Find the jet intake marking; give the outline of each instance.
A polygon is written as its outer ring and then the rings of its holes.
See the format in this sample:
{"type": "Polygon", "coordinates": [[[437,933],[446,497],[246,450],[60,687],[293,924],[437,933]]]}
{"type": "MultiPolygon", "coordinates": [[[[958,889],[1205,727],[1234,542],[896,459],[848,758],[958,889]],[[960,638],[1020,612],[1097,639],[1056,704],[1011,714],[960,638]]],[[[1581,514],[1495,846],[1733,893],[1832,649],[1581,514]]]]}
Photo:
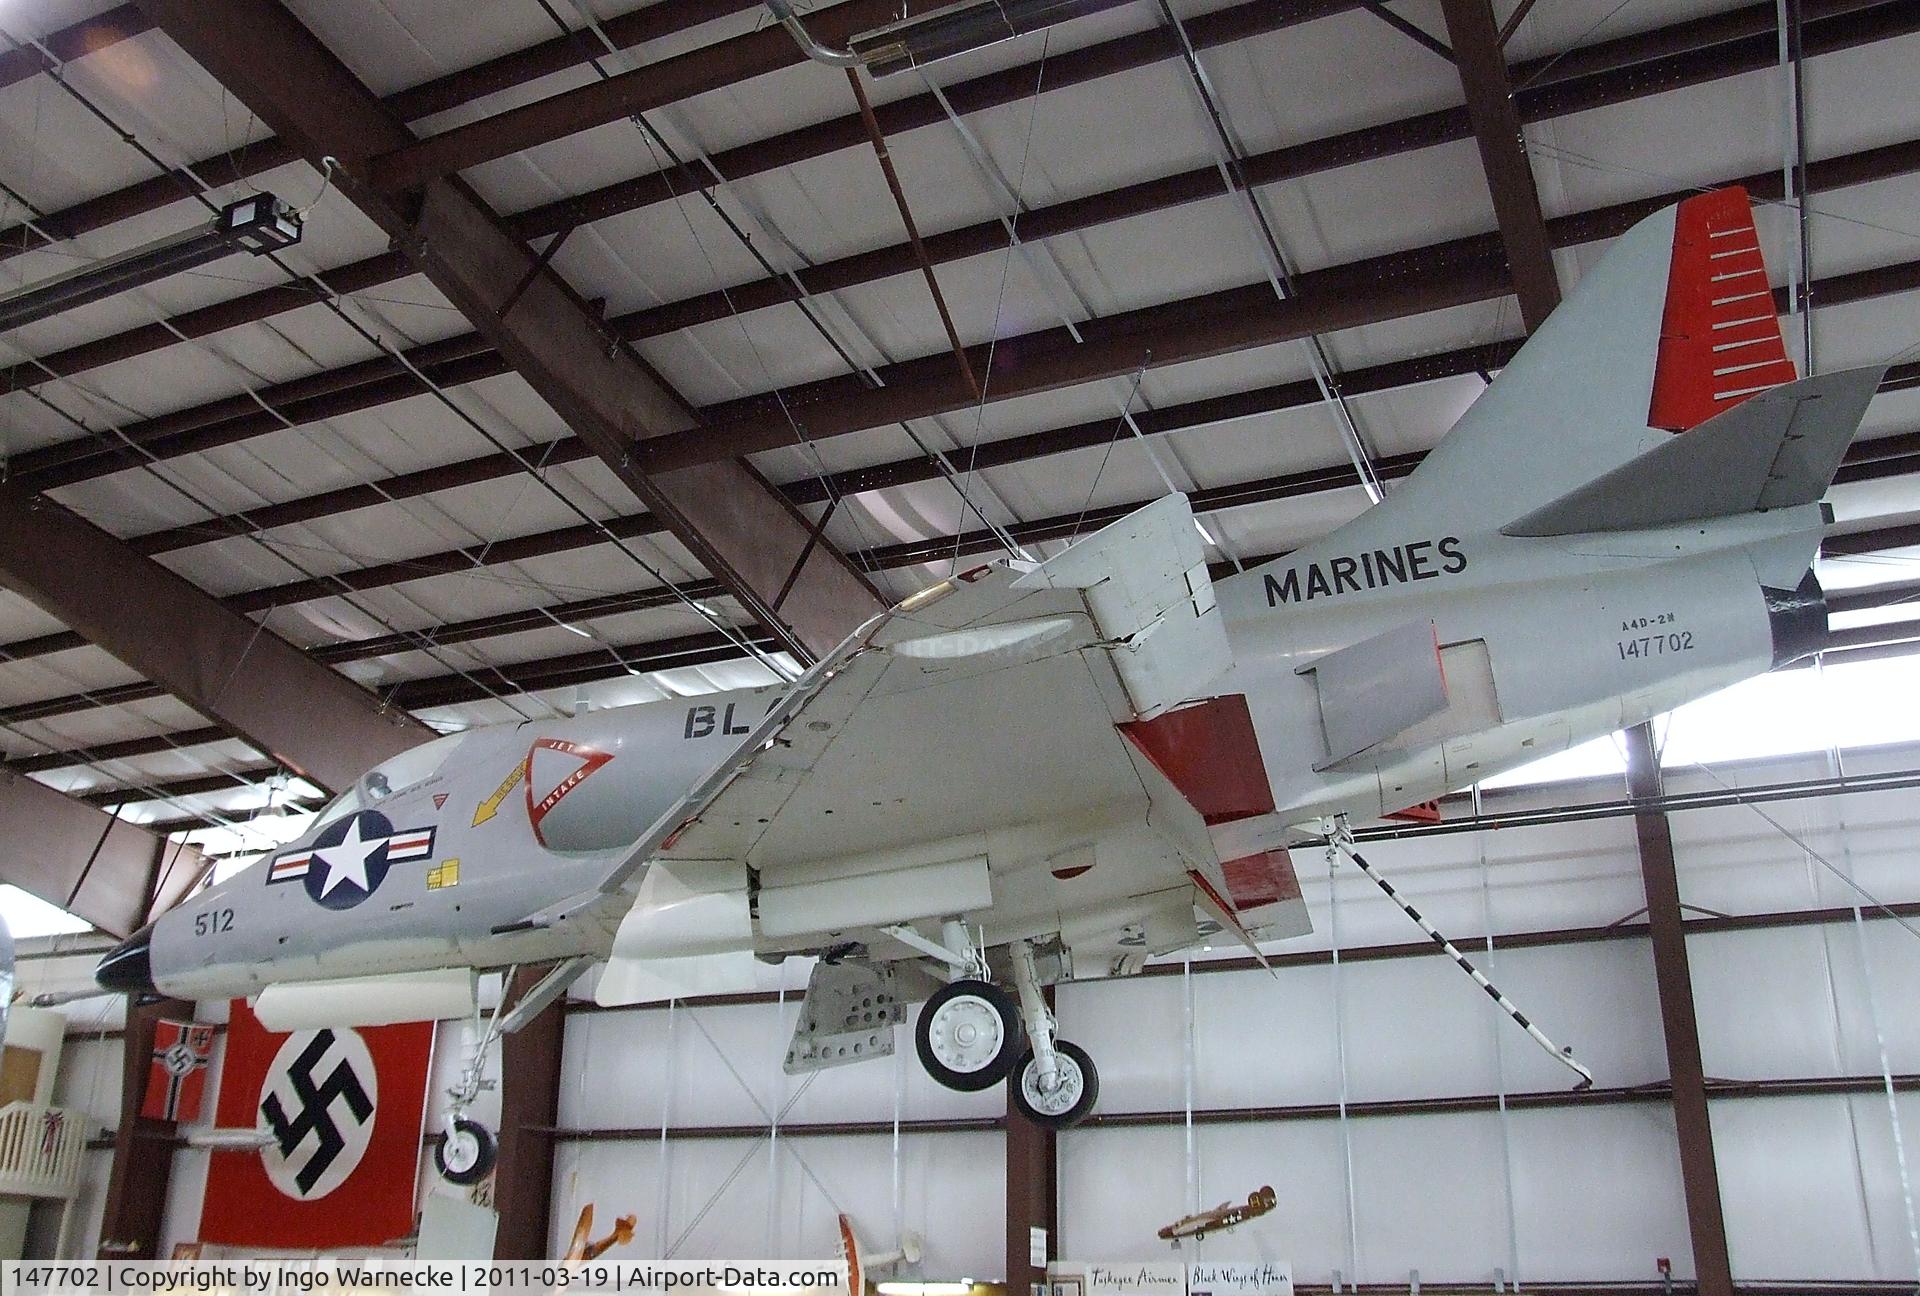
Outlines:
{"type": "Polygon", "coordinates": [[[493,818],[506,797],[526,774],[526,762],[522,761],[516,764],[495,790],[484,800],[478,804],[471,821],[471,827],[477,827],[493,818]]]}
{"type": "Polygon", "coordinates": [[[268,867],[267,884],[302,881],[311,900],[335,910],[355,907],[377,890],[392,865],[431,857],[435,831],[431,826],[397,831],[385,816],[376,811],[364,810],[325,825],[311,847],[276,857],[268,867]]]}
{"type": "Polygon", "coordinates": [[[1265,593],[1270,607],[1343,593],[1374,589],[1463,572],[1469,564],[1458,537],[1449,535],[1436,540],[1423,540],[1305,564],[1304,595],[1302,568],[1293,566],[1278,578],[1271,574],[1263,575],[1265,593]]]}
{"type": "Polygon", "coordinates": [[[541,738],[534,741],[525,760],[527,809],[529,824],[537,841],[543,846],[547,844],[541,829],[542,821],[561,801],[587,778],[612,759],[612,755],[594,748],[560,739],[541,738]],[[536,782],[545,784],[557,766],[563,768],[570,757],[573,765],[543,794],[536,796],[536,782]]]}

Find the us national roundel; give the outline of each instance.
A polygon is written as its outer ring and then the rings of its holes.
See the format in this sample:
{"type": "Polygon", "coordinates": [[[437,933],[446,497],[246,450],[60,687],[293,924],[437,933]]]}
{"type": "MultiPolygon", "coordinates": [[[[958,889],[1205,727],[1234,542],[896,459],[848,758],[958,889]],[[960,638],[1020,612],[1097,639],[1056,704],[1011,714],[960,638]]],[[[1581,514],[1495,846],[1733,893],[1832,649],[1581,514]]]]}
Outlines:
{"type": "Polygon", "coordinates": [[[431,856],[435,832],[432,826],[397,831],[385,815],[375,810],[361,810],[326,824],[308,847],[277,855],[267,869],[267,885],[300,882],[312,900],[330,909],[343,910],[358,906],[378,889],[394,865],[425,860],[431,856]]]}
{"type": "Polygon", "coordinates": [[[386,1244],[411,1232],[432,1035],[431,1022],[358,1029],[336,1028],[283,1033],[265,1031],[242,1001],[233,1002],[215,1122],[218,1127],[260,1129],[272,1140],[257,1153],[227,1153],[210,1158],[200,1235],[203,1241],[235,1246],[301,1250],[386,1244]]]}

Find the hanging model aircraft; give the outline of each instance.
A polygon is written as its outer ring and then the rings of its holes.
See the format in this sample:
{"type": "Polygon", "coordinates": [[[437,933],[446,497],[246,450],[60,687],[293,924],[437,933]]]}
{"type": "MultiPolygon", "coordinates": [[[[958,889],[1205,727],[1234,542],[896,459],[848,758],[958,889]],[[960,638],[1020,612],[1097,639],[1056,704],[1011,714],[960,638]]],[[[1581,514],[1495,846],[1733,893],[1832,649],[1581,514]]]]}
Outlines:
{"type": "MultiPolygon", "coordinates": [[[[1061,979],[1125,975],[1220,928],[1250,943],[1309,930],[1287,845],[1394,811],[1659,713],[1818,648],[1826,631],[1824,597],[1810,570],[1828,515],[1820,501],[1880,379],[1876,369],[1794,379],[1745,193],[1725,189],[1656,213],[1622,236],[1413,474],[1384,501],[1309,547],[1214,583],[1185,497],[1171,494],[1040,563],[998,562],[940,581],[873,619],[793,683],[448,735],[384,763],[319,814],[309,834],[167,913],[102,960],[102,985],[195,998],[253,995],[268,1024],[362,1024],[422,1011],[404,987],[471,986],[474,970],[558,964],[493,1025],[508,1030],[596,963],[602,1004],[736,987],[755,962],[818,955],[786,1066],[800,1072],[887,1054],[912,1002],[919,1059],[940,1084],[973,1091],[1013,1076],[1013,1101],[1038,1122],[1070,1126],[1093,1106],[1098,1075],[1085,1051],[1058,1038],[1041,989],[1061,979]]],[[[462,1117],[478,1068],[455,1096],[446,1168],[487,1161],[484,1131],[462,1117]]]]}
{"type": "Polygon", "coordinates": [[[1204,1240],[1210,1233],[1227,1231],[1249,1220],[1263,1216],[1273,1210],[1278,1198],[1271,1186],[1262,1186],[1241,1203],[1225,1202],[1210,1210],[1191,1214],[1159,1229],[1157,1237],[1177,1244],[1182,1239],[1204,1240]]]}

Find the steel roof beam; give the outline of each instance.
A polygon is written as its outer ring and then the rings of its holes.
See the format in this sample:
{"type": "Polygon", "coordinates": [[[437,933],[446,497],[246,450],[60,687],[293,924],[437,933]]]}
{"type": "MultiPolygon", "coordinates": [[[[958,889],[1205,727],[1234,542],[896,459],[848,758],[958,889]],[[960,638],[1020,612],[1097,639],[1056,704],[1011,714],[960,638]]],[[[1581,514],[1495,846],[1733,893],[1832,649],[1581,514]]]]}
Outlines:
{"type": "Polygon", "coordinates": [[[11,770],[0,769],[0,878],[117,936],[126,937],[146,920],[155,883],[168,859],[169,843],[142,827],[124,821],[11,770]]]}
{"type": "MultiPolygon", "coordinates": [[[[635,460],[644,439],[690,424],[680,401],[631,350],[609,337],[593,309],[551,268],[540,261],[469,188],[439,180],[405,203],[388,202],[354,181],[351,163],[339,184],[597,454],[729,590],[802,655],[823,653],[881,605],[873,591],[832,547],[818,543],[805,519],[744,464],[724,461],[666,473],[645,473],[635,460]]],[[[326,156],[359,158],[401,147],[415,138],[348,69],[291,14],[272,0],[140,0],[167,34],[316,165],[326,156]]]]}
{"type": "MultiPolygon", "coordinates": [[[[1772,45],[1750,38],[1772,26],[1773,8],[1763,4],[1574,49],[1561,56],[1519,65],[1514,74],[1530,87],[1518,97],[1522,119],[1536,120],[1770,65],[1772,45]],[[1564,80],[1580,83],[1577,97],[1554,93],[1564,80]]],[[[1472,128],[1466,109],[1456,107],[1252,155],[1245,172],[1255,184],[1271,184],[1341,166],[1467,138],[1472,128]]],[[[257,292],[38,358],[55,373],[74,374],[177,342],[170,327],[193,338],[310,304],[319,297],[317,286],[307,280],[257,292]]],[[[1225,193],[1217,167],[1206,167],[1028,211],[1020,224],[1025,238],[1048,237],[1225,193]]],[[[669,170],[542,205],[508,219],[515,233],[530,239],[670,199],[707,182],[704,174],[669,170]]],[[[727,316],[732,301],[744,312],[794,299],[791,284],[781,277],[620,316],[613,324],[630,340],[727,316]]],[[[721,151],[711,159],[723,174],[735,179],[861,142],[859,115],[721,151]]],[[[903,271],[910,251],[904,245],[799,270],[800,281],[812,292],[829,291],[903,271]]],[[[1820,0],[1809,53],[1829,52],[1885,30],[1878,21],[1838,22],[1864,0],[1820,0]]],[[[940,263],[1005,247],[1005,226],[988,220],[928,239],[933,259],[940,263]]],[[[338,292],[358,291],[408,274],[405,257],[389,253],[334,268],[321,275],[338,292]]],[[[996,74],[956,85],[946,92],[958,111],[977,111],[1031,92],[1032,77],[1020,84],[996,74]]],[[[883,105],[875,111],[890,133],[943,120],[933,96],[921,95],[883,105]]],[[[1044,89],[1056,89],[1077,79],[1067,62],[1106,48],[1103,44],[1050,61],[1044,89]]],[[[418,358],[421,364],[485,351],[485,342],[470,334],[457,352],[442,343],[418,358]]],[[[45,369],[23,365],[0,377],[0,390],[44,382],[45,369]]],[[[370,380],[349,365],[327,389],[336,390],[370,380]]],[[[253,412],[235,403],[201,408],[206,419],[253,412]]],[[[391,361],[376,361],[388,376],[402,372],[391,361]]]]}
{"type": "MultiPolygon", "coordinates": [[[[497,694],[516,694],[588,683],[632,673],[737,660],[744,656],[737,644],[716,633],[702,633],[595,649],[398,683],[386,692],[390,704],[416,710],[482,700],[497,694]]],[[[1197,512],[1271,503],[1353,486],[1358,481],[1351,466],[1343,465],[1224,485],[1192,494],[1197,512]]],[[[994,532],[981,529],[950,536],[877,547],[859,556],[877,567],[897,570],[955,555],[972,556],[996,551],[1002,542],[994,532]]],[[[1857,443],[1848,453],[1838,480],[1920,473],[1920,432],[1886,440],[1900,443],[1905,453],[1883,455],[1879,441],[1857,443]]],[[[1112,522],[1148,501],[1140,500],[1015,524],[1009,531],[1023,544],[1063,539],[1112,522]]],[[[1920,526],[1894,525],[1826,537],[1821,552],[1828,557],[1852,556],[1920,545],[1920,526]]],[[[0,709],[0,723],[92,709],[101,704],[97,695],[68,695],[0,709]]],[[[468,622],[473,638],[529,628],[529,623],[553,624],[541,610],[468,622]]],[[[1376,464],[1382,479],[1407,477],[1424,456],[1414,452],[1385,459],[1376,464]]],[[[657,590],[604,598],[661,605],[657,590]]],[[[762,647],[773,644],[760,627],[747,627],[744,633],[762,647]]],[[[57,764],[85,763],[87,754],[75,751],[57,764]]],[[[1282,555],[1270,554],[1244,560],[1249,567],[1282,555]]],[[[1232,564],[1218,563],[1216,579],[1232,574],[1232,564]]],[[[406,644],[379,643],[392,651],[404,651],[406,644]]],[[[53,761],[61,753],[49,753],[42,761],[53,761]]]]}
{"type": "Polygon", "coordinates": [[[149,30],[152,25],[133,4],[123,4],[0,53],[0,89],[52,70],[59,65],[47,57],[48,52],[60,63],[70,62],[105,49],[149,30]]]}
{"type": "Polygon", "coordinates": [[[1441,0],[1457,70],[1466,101],[1522,318],[1528,333],[1536,331],[1560,301],[1561,294],[1538,192],[1526,149],[1498,29],[1489,0],[1441,0]]]}
{"type": "Polygon", "coordinates": [[[325,787],[344,788],[366,768],[433,735],[409,716],[383,708],[372,695],[150,558],[136,556],[116,538],[55,503],[9,484],[0,484],[0,581],[196,710],[243,737],[286,767],[325,787]]]}
{"type": "Polygon", "coordinates": [[[5,767],[21,773],[31,773],[81,764],[97,763],[180,750],[232,740],[232,732],[221,726],[208,726],[203,728],[169,732],[139,738],[90,745],[82,752],[49,752],[5,762],[5,767]]]}
{"type": "MultiPolygon", "coordinates": [[[[717,61],[735,82],[805,63],[806,56],[781,27],[770,26],[726,44],[672,58],[458,127],[371,159],[366,172],[373,186],[387,192],[403,191],[438,177],[652,109],[686,96],[685,84],[697,80],[717,61]]],[[[1354,7],[1358,0],[1259,0],[1210,14],[1204,29],[1210,42],[1221,43],[1354,7]]],[[[839,45],[859,32],[881,26],[898,17],[897,0],[848,0],[807,15],[808,30],[823,43],[839,45]]],[[[1172,41],[1141,33],[1096,45],[1109,65],[1139,66],[1177,53],[1172,41]]],[[[1067,62],[1063,75],[1071,75],[1075,51],[1049,60],[1049,81],[1057,65],[1067,62]]],[[[1196,19],[1195,41],[1201,39],[1200,20],[1196,19]]]]}
{"type": "MultiPolygon", "coordinates": [[[[439,491],[513,475],[524,470],[519,456],[498,452],[282,502],[130,538],[128,543],[141,553],[156,554],[439,491]]],[[[1500,342],[1497,355],[1472,348],[1360,369],[1343,375],[1342,390],[1353,395],[1422,380],[1420,373],[1442,376],[1501,367],[1510,355],[1513,344],[1500,342]]],[[[1808,169],[1813,188],[1821,192],[1920,171],[1920,141],[1909,141],[1816,162],[1808,169]]],[[[1685,190],[1549,221],[1549,234],[1556,247],[1617,235],[1642,216],[1687,195],[1685,190]]],[[[1308,402],[1319,398],[1309,382],[1264,390],[1287,394],[1281,403],[1259,404],[1259,392],[1190,403],[1193,417],[1167,425],[1174,428],[1227,418],[1291,407],[1296,389],[1308,402]],[[1203,412],[1217,401],[1223,411],[1209,419],[1203,412]]],[[[926,469],[902,475],[883,466],[834,475],[835,493],[855,492],[939,475],[932,459],[916,458],[902,463],[926,469]]],[[[575,438],[567,437],[528,448],[527,455],[551,467],[588,459],[592,453],[575,438]]],[[[1044,445],[1047,432],[988,443],[970,452],[980,467],[1021,461],[995,457],[1015,448],[1044,445]]],[[[31,656],[78,645],[71,636],[52,635],[4,646],[0,653],[31,656]]],[[[1732,180],[1762,199],[1779,196],[1780,173],[1772,170],[1732,180]]],[[[798,503],[818,502],[826,491],[812,478],[782,487],[798,503]]],[[[1105,420],[1079,428],[1087,435],[1064,448],[1096,443],[1108,434],[1105,420]]],[[[1177,413],[1170,407],[1136,416],[1148,432],[1177,413]]],[[[16,462],[15,471],[32,474],[35,467],[16,462]]]]}
{"type": "MultiPolygon", "coordinates": [[[[688,165],[655,172],[538,206],[507,219],[515,234],[530,240],[673,199],[711,183],[705,171],[688,165]]],[[[723,175],[736,179],[863,144],[867,138],[858,112],[720,151],[709,158],[723,175]]],[[[1161,43],[1129,35],[1050,58],[1043,88],[1048,92],[1153,63],[1171,54],[1161,43]]],[[[312,303],[321,295],[315,282],[309,280],[276,286],[178,316],[171,322],[191,338],[312,303]]],[[[1255,0],[1194,22],[1211,43],[1222,43],[1354,7],[1359,0],[1331,0],[1300,12],[1255,0]]],[[[40,359],[49,368],[66,375],[142,353],[177,341],[159,324],[80,344],[40,359]]],[[[1019,100],[1032,94],[1033,65],[1025,65],[955,84],[944,92],[959,111],[973,112],[1019,100]]],[[[339,292],[357,291],[410,274],[405,258],[386,253],[322,272],[321,277],[339,292]]],[[[875,116],[890,134],[945,120],[936,97],[924,93],[878,106],[875,116]]],[[[43,382],[44,371],[29,369],[0,379],[0,390],[43,382]]],[[[39,222],[65,228],[79,207],[39,222]]],[[[266,141],[280,151],[272,166],[294,160],[286,145],[266,141]]],[[[15,233],[0,230],[0,254],[15,233]]],[[[706,48],[717,54],[732,48],[727,41],[706,48]]],[[[176,199],[183,191],[177,184],[167,191],[176,199]]]]}
{"type": "MultiPolygon", "coordinates": [[[[408,711],[487,698],[495,693],[516,694],[571,684],[589,667],[614,668],[614,674],[643,673],[738,659],[742,656],[739,642],[717,632],[699,632],[610,649],[605,647],[532,662],[470,669],[457,674],[399,683],[386,691],[388,704],[408,711]],[[461,689],[456,695],[447,688],[456,681],[461,689]]],[[[153,782],[87,791],[79,798],[95,805],[134,804],[175,796],[244,787],[272,773],[279,767],[263,764],[171,782],[153,782]]],[[[50,752],[0,765],[0,773],[22,773],[94,763],[109,758],[106,749],[96,746],[82,751],[50,752]]],[[[742,639],[764,649],[778,646],[762,627],[748,626],[739,631],[742,639]]],[[[165,746],[185,746],[205,731],[187,731],[161,737],[175,740],[165,746]]],[[[67,699],[70,710],[87,710],[87,698],[75,695],[67,699]]]]}
{"type": "MultiPolygon", "coordinates": [[[[385,97],[384,103],[407,121],[466,105],[474,100],[583,64],[602,52],[598,43],[573,32],[446,74],[385,97]]],[[[34,223],[65,240],[164,207],[197,191],[186,172],[177,171],[55,211],[34,223]]],[[[618,47],[630,48],[735,12],[757,8],[760,0],[678,0],[674,3],[648,5],[602,22],[601,27],[618,47]]],[[[270,137],[192,164],[195,171],[210,167],[223,178],[246,179],[298,159],[298,153],[284,141],[270,137]]],[[[134,3],[63,31],[77,34],[59,46],[49,37],[47,44],[63,57],[76,57],[93,24],[137,25],[140,32],[154,25],[134,3]]],[[[23,223],[0,230],[0,260],[46,242],[23,223]]],[[[42,70],[45,61],[36,52],[16,51],[0,55],[0,68],[18,68],[24,76],[42,70]]],[[[0,86],[10,82],[0,70],[0,86]]]]}
{"type": "MultiPolygon", "coordinates": [[[[1578,68],[1578,94],[1565,94],[1559,81],[1536,86],[1521,98],[1525,116],[1531,95],[1553,95],[1540,103],[1542,117],[1583,109],[1772,64],[1774,45],[1747,37],[1730,46],[1706,43],[1706,35],[1723,33],[1723,21],[1692,20],[1657,34],[1673,52],[1650,65],[1641,58],[1652,47],[1649,34],[1623,39],[1614,58],[1643,60],[1615,70],[1589,48],[1578,68]]],[[[1469,135],[1465,110],[1451,110],[1257,155],[1247,171],[1256,184],[1469,135]]],[[[311,421],[418,394],[421,385],[391,360],[379,358],[270,387],[261,394],[295,421],[311,421]]],[[[210,448],[279,429],[281,422],[241,396],[175,411],[123,429],[129,439],[162,457],[210,448]]],[[[1037,210],[1023,219],[1023,229],[1042,237],[1221,193],[1217,169],[1207,168],[1037,210]]],[[[729,296],[742,310],[773,305],[793,295],[785,280],[764,280],[619,317],[612,325],[630,339],[726,316],[729,296]]],[[[75,440],[15,456],[13,472],[46,490],[138,462],[138,453],[124,446],[75,440]]],[[[1828,0],[1836,12],[1810,30],[1809,50],[1829,52],[1901,30],[1920,30],[1920,0],[1899,0],[1850,17],[1844,0],[1828,0]]],[[[409,357],[444,386],[504,373],[508,366],[475,334],[418,347],[409,357]]],[[[1912,171],[1920,143],[1909,142],[1817,162],[1809,181],[1823,189],[1912,171]]],[[[816,292],[861,283],[912,268],[911,248],[902,245],[833,261],[803,273],[803,281],[816,292]]],[[[928,239],[932,259],[943,262],[1004,247],[1005,229],[997,222],[984,222],[928,239]]],[[[1649,210],[1682,194],[1548,222],[1554,243],[1603,236],[1607,211],[1649,210]]],[[[1766,173],[1742,178],[1760,196],[1778,192],[1778,176],[1766,173]]]]}

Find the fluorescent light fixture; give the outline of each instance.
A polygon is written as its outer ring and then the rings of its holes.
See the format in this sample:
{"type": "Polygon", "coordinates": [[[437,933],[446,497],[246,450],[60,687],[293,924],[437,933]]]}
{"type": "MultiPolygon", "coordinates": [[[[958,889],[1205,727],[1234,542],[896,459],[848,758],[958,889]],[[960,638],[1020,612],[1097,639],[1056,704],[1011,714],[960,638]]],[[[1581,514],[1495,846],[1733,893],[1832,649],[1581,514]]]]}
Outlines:
{"type": "Polygon", "coordinates": [[[873,77],[881,77],[982,48],[1078,17],[1117,7],[1129,0],[964,0],[854,36],[845,51],[823,46],[811,36],[789,0],[766,0],[766,8],[784,24],[805,53],[816,61],[839,67],[865,66],[873,77]]]}
{"type": "Polygon", "coordinates": [[[956,1282],[948,1281],[921,1282],[917,1281],[885,1281],[877,1284],[876,1289],[882,1296],[969,1296],[975,1286],[970,1279],[956,1282]]]}
{"type": "Polygon", "coordinates": [[[299,242],[302,228],[300,216],[268,192],[248,196],[224,207],[208,225],[141,245],[112,258],[84,265],[49,279],[26,285],[0,296],[0,332],[4,332],[214,261],[242,249],[259,256],[299,242]]]}
{"type": "Polygon", "coordinates": [[[591,632],[571,623],[561,622],[559,627],[575,635],[585,638],[592,638],[591,632]]]}

